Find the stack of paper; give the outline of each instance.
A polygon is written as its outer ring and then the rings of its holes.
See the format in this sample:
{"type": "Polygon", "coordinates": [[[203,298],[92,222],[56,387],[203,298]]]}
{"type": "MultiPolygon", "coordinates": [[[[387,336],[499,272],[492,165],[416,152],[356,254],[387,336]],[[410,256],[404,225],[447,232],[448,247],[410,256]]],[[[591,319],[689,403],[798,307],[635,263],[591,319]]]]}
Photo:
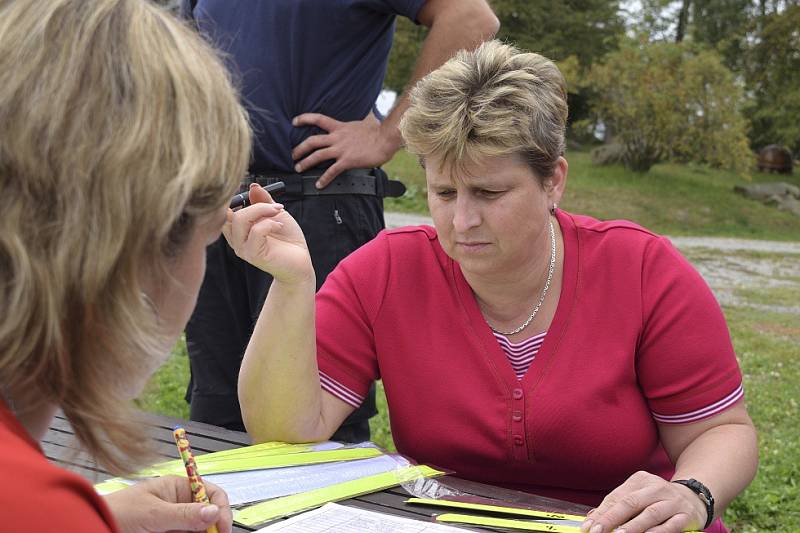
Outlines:
{"type": "Polygon", "coordinates": [[[289,533],[328,533],[332,531],[339,533],[364,533],[365,531],[387,533],[452,533],[465,531],[460,528],[394,516],[345,506],[333,503],[329,503],[320,508],[258,530],[256,533],[270,533],[274,532],[289,533]]]}
{"type": "MultiPolygon", "coordinates": [[[[330,442],[296,445],[273,442],[196,456],[196,462],[204,480],[214,483],[226,491],[231,505],[240,507],[234,510],[234,520],[244,525],[252,526],[274,519],[317,507],[323,504],[381,490],[421,477],[429,477],[444,474],[428,467],[412,465],[400,455],[385,453],[371,443],[345,447],[341,444],[330,442]]],[[[168,475],[186,475],[183,463],[179,460],[157,464],[138,473],[135,479],[115,478],[96,485],[96,490],[103,495],[126,487],[140,479],[168,475]]]]}
{"type": "Polygon", "coordinates": [[[400,458],[381,455],[370,459],[350,460],[303,466],[276,468],[266,472],[262,470],[206,475],[202,478],[221,487],[226,491],[231,505],[235,506],[319,489],[339,483],[356,480],[410,466],[400,458]]]}

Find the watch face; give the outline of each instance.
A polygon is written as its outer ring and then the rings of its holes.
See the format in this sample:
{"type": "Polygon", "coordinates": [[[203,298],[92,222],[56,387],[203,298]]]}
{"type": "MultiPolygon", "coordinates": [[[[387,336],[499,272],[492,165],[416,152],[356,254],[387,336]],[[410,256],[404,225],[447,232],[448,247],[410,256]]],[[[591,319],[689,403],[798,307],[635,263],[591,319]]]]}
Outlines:
{"type": "Polygon", "coordinates": [[[709,490],[700,482],[694,479],[689,480],[690,488],[696,491],[701,498],[707,503],[713,502],[713,498],[709,490]]]}
{"type": "Polygon", "coordinates": [[[698,496],[705,505],[707,510],[707,521],[703,529],[707,528],[713,520],[714,514],[714,500],[713,496],[707,487],[700,482],[694,479],[689,479],[687,480],[676,480],[672,482],[681,484],[687,487],[698,495],[698,496]]]}

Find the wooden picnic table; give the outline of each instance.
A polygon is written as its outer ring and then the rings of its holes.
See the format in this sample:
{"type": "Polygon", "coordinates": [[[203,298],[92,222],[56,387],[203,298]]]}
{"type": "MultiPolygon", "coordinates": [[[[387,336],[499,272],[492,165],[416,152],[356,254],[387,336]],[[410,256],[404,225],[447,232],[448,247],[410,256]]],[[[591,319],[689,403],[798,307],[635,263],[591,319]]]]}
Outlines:
{"type": "MultiPolygon", "coordinates": [[[[216,426],[158,415],[146,415],[147,424],[142,431],[142,439],[149,439],[159,457],[155,460],[179,459],[176,445],[171,437],[174,426],[181,426],[186,429],[192,447],[196,455],[250,445],[251,441],[246,433],[228,430],[216,426]]],[[[80,450],[69,423],[60,413],[54,419],[41,444],[44,453],[52,461],[85,477],[94,484],[113,476],[80,450]]],[[[496,499],[530,508],[572,514],[585,514],[590,507],[470,481],[448,475],[436,478],[439,483],[462,492],[477,496],[496,499]]],[[[445,512],[427,507],[407,504],[403,501],[410,496],[402,487],[396,487],[343,501],[339,503],[373,511],[428,521],[435,512],[445,512]]],[[[233,531],[238,532],[252,531],[258,528],[249,528],[234,524],[233,531]]],[[[483,530],[487,528],[469,528],[483,530]]]]}

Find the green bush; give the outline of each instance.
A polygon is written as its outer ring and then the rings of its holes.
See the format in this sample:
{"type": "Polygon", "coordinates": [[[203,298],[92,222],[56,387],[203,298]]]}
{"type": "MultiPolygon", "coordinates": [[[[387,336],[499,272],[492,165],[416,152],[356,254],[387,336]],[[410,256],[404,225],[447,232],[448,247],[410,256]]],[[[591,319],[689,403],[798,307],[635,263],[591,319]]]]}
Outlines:
{"type": "Polygon", "coordinates": [[[667,160],[699,163],[746,173],[752,167],[753,161],[746,134],[746,122],[741,113],[743,102],[742,91],[731,73],[722,63],[717,53],[709,50],[695,50],[684,44],[662,42],[646,43],[627,41],[620,49],[607,55],[603,63],[594,65],[586,80],[597,92],[593,107],[597,119],[609,127],[623,148],[623,161],[627,167],[638,172],[646,172],[657,162],[667,160]]]}

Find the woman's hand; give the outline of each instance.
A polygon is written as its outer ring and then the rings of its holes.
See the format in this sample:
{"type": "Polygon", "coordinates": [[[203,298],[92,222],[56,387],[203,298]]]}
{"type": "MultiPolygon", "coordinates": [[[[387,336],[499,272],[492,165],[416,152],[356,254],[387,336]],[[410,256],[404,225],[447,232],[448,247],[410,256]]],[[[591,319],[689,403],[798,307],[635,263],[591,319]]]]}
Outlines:
{"type": "Polygon", "coordinates": [[[262,188],[255,184],[250,187],[249,195],[252,206],[234,212],[229,210],[226,223],[223,227],[223,234],[237,256],[273,276],[276,280],[288,283],[303,282],[314,279],[314,270],[303,233],[296,221],[284,210],[282,205],[273,202],[271,196],[262,188]]]}
{"type": "Polygon", "coordinates": [[[706,510],[704,504],[697,495],[685,486],[669,482],[658,476],[641,471],[634,474],[605,498],[599,507],[590,512],[587,519],[581,527],[582,531],[593,533],[608,533],[612,531],[619,533],[638,533],[642,532],[665,533],[676,533],[689,530],[700,530],[706,519],[706,510]]]}
{"type": "Polygon", "coordinates": [[[230,533],[232,529],[232,515],[225,492],[211,483],[204,483],[211,504],[194,503],[188,479],[175,476],[167,476],[140,482],[130,487],[108,495],[105,498],[113,514],[122,533],[186,532],[203,531],[213,525],[217,526],[219,533],[230,533]]]}

